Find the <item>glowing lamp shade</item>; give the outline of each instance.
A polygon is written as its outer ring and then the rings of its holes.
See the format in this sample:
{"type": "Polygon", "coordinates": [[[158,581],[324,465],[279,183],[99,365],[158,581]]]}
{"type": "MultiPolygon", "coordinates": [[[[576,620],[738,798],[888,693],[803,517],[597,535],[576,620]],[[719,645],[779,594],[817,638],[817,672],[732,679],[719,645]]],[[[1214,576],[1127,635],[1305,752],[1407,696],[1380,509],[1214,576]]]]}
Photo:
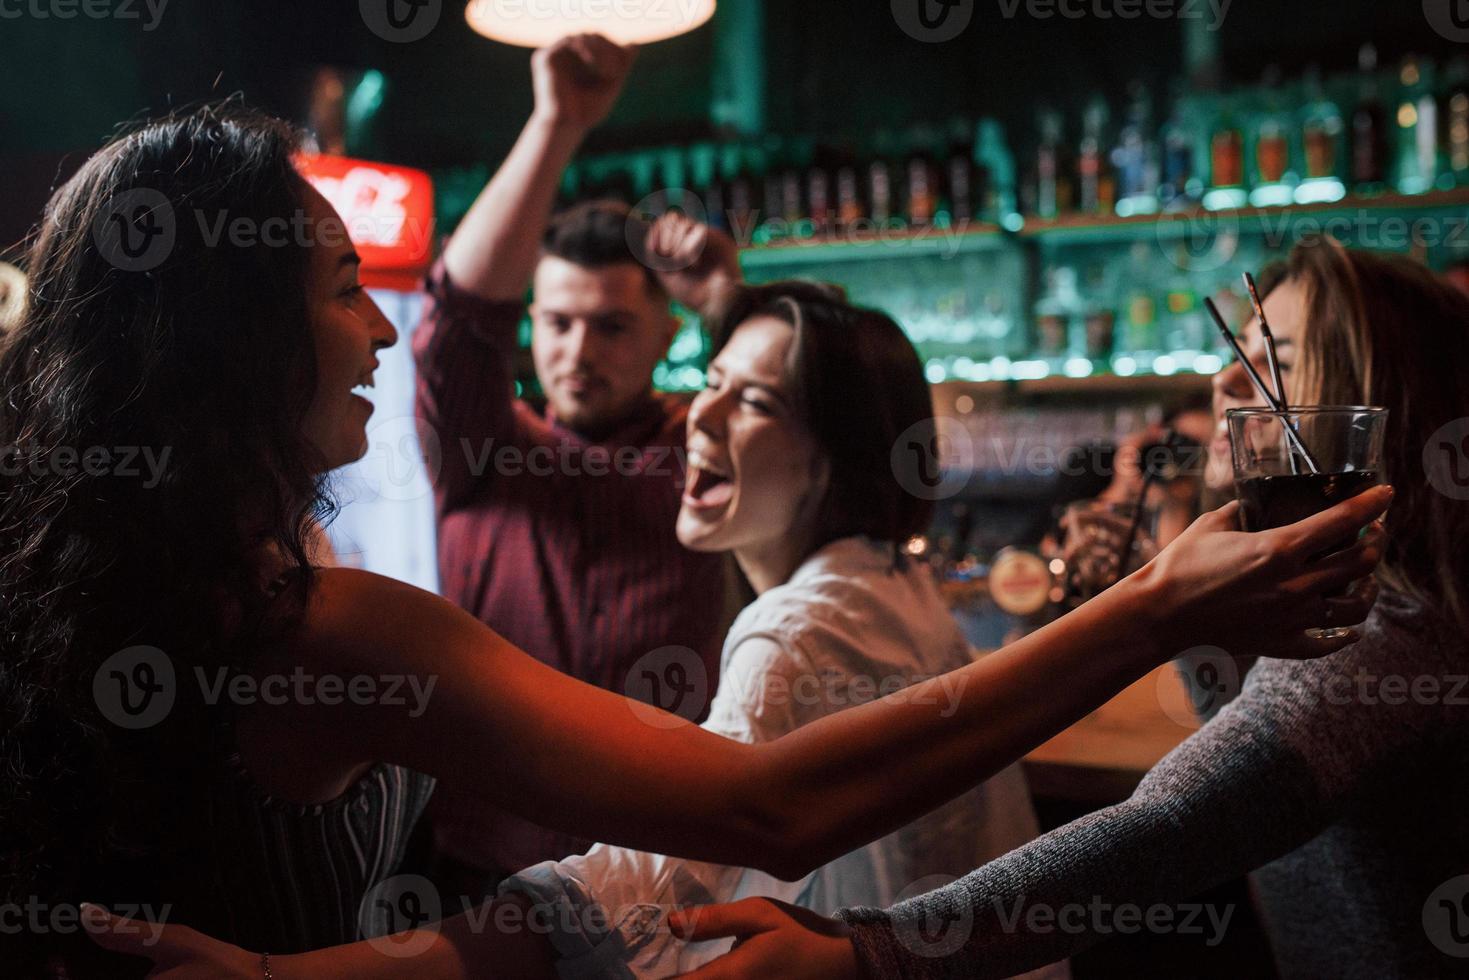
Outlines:
{"type": "Polygon", "coordinates": [[[497,41],[525,47],[544,47],[572,33],[599,33],[620,44],[645,44],[684,34],[706,23],[715,12],[716,0],[469,0],[465,18],[473,31],[497,41]]]}

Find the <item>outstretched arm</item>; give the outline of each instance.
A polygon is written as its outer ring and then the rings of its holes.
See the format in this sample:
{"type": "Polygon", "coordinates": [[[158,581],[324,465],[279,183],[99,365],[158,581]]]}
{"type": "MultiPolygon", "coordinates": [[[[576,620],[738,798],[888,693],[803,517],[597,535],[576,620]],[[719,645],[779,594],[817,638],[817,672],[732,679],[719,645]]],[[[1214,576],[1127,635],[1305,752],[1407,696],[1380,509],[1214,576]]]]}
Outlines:
{"type": "Polygon", "coordinates": [[[1450,648],[1433,649],[1436,636],[1406,637],[1401,627],[1374,616],[1360,644],[1339,656],[1310,663],[1267,660],[1255,668],[1242,695],[1157,765],[1128,800],[1060,827],[950,885],[887,909],[846,909],[836,922],[757,900],[676,915],[678,929],[700,939],[734,936],[748,940],[739,952],[691,975],[699,980],[758,976],[775,962],[801,961],[822,977],[880,980],[1005,977],[1077,954],[1111,934],[1141,927],[1181,928],[1221,938],[1234,909],[1214,906],[1176,908],[1175,904],[1293,851],[1330,826],[1362,789],[1396,761],[1436,743],[1452,723],[1448,708],[1401,699],[1360,701],[1342,696],[1362,674],[1401,668],[1405,674],[1453,669],[1450,648]]]}
{"type": "MultiPolygon", "coordinates": [[[[1168,657],[1198,643],[1296,656],[1326,653],[1351,641],[1307,638],[1302,629],[1326,621],[1324,598],[1369,573],[1381,547],[1375,537],[1319,561],[1308,560],[1377,516],[1386,507],[1387,492],[1371,491],[1294,526],[1250,535],[1233,530],[1234,504],[1204,517],[1144,569],[1065,618],[965,668],[815,722],[767,744],[741,745],[656,709],[565,676],[526,655],[447,602],[408,586],[349,569],[323,573],[296,654],[284,650],[283,669],[309,655],[313,669],[345,675],[402,673],[436,685],[416,717],[402,707],[349,704],[293,708],[296,716],[271,723],[327,746],[348,766],[386,760],[428,772],[464,787],[479,786],[488,799],[527,818],[574,834],[645,850],[763,870],[790,880],[898,827],[992,775],[1168,657]]],[[[1340,600],[1335,623],[1365,619],[1370,594],[1340,600]]]]}
{"type": "MultiPolygon", "coordinates": [[[[897,827],[987,777],[1190,642],[1299,657],[1330,653],[1356,638],[1313,639],[1301,630],[1326,621],[1325,605],[1336,605],[1335,622],[1360,621],[1376,595],[1370,587],[1343,599],[1325,599],[1374,568],[1382,545],[1376,533],[1341,553],[1309,560],[1383,512],[1389,493],[1373,490],[1298,524],[1252,535],[1234,531],[1235,505],[1207,514],[1148,566],[1062,620],[959,671],[811,723],[770,743],[745,746],[666,714],[567,678],[509,646],[472,618],[430,594],[365,573],[339,569],[322,574],[301,642],[319,673],[408,675],[432,692],[420,711],[383,705],[287,706],[272,720],[341,762],[388,759],[481,788],[492,800],[569,831],[647,850],[761,869],[791,879],[897,827]],[[387,606],[396,612],[385,624],[376,613],[387,606]]],[[[450,921],[414,973],[423,976],[479,975],[512,957],[531,966],[550,952],[518,931],[478,927],[467,914],[450,921]]],[[[307,975],[332,977],[344,962],[357,977],[394,976],[403,962],[359,943],[291,960],[307,975]]],[[[171,978],[218,976],[199,965],[250,962],[246,953],[216,944],[186,952],[171,978]]],[[[825,948],[855,963],[853,945],[842,936],[824,935],[825,948]]],[[[735,956],[780,948],[779,933],[743,944],[735,956]]],[[[212,942],[182,929],[182,945],[212,942]]]]}

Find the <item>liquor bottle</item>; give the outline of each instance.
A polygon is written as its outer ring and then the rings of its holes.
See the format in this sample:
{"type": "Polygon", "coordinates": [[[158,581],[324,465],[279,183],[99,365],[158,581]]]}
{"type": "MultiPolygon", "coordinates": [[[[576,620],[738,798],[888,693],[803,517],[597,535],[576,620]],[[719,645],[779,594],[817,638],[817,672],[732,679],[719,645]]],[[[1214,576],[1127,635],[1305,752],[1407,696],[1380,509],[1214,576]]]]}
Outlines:
{"type": "Polygon", "coordinates": [[[1135,365],[1148,365],[1159,352],[1160,342],[1157,303],[1153,286],[1152,253],[1146,242],[1135,242],[1130,249],[1126,283],[1123,299],[1122,333],[1119,354],[1131,358],[1135,365]]]}
{"type": "Polygon", "coordinates": [[[1366,44],[1359,50],[1359,89],[1358,102],[1352,115],[1351,156],[1351,169],[1350,174],[1353,190],[1358,193],[1380,193],[1385,187],[1388,157],[1385,108],[1378,94],[1377,55],[1374,45],[1366,44]]]}
{"type": "Polygon", "coordinates": [[[1103,366],[1113,354],[1116,317],[1116,301],[1113,284],[1109,282],[1105,265],[1099,263],[1089,266],[1085,274],[1083,302],[1083,335],[1081,348],[1085,357],[1103,366]]]}
{"type": "Polygon", "coordinates": [[[1449,62],[1445,74],[1445,90],[1443,102],[1444,138],[1447,166],[1445,183],[1449,185],[1469,183],[1469,61],[1462,56],[1458,56],[1449,62]]]}
{"type": "Polygon", "coordinates": [[[687,168],[691,189],[701,203],[708,226],[728,233],[728,214],[724,199],[724,182],[719,171],[719,148],[713,143],[701,142],[690,146],[687,156],[687,168]]]}
{"type": "Polygon", "coordinates": [[[953,119],[949,125],[942,187],[938,212],[947,215],[947,225],[962,230],[978,217],[986,192],[985,174],[977,162],[976,129],[965,119],[953,119]]]}
{"type": "Polygon", "coordinates": [[[1266,72],[1259,92],[1259,105],[1252,128],[1252,188],[1249,199],[1250,204],[1257,207],[1284,205],[1293,201],[1293,190],[1298,178],[1292,166],[1292,136],[1296,128],[1290,114],[1286,111],[1280,89],[1280,69],[1272,65],[1266,72]]]}
{"type": "Polygon", "coordinates": [[[985,179],[985,192],[980,202],[980,217],[984,220],[1004,224],[1016,231],[1019,208],[1015,160],[1006,141],[1002,125],[996,120],[987,118],[980,121],[976,136],[976,159],[985,179]]]}
{"type": "Polygon", "coordinates": [[[1208,341],[1205,314],[1196,288],[1188,272],[1188,255],[1186,246],[1180,242],[1173,257],[1172,270],[1164,297],[1165,317],[1163,332],[1163,349],[1173,357],[1176,366],[1192,366],[1192,359],[1206,349],[1208,341]]]}
{"type": "Polygon", "coordinates": [[[1203,198],[1204,207],[1213,210],[1241,207],[1247,202],[1248,197],[1244,182],[1244,139],[1231,98],[1226,96],[1220,100],[1210,140],[1210,188],[1203,198]]]}
{"type": "Polygon", "coordinates": [[[761,219],[758,203],[758,189],[761,183],[760,164],[761,155],[754,148],[744,147],[737,143],[727,143],[722,148],[720,166],[725,182],[728,228],[738,244],[745,247],[753,243],[756,229],[761,219]]]}
{"type": "Polygon", "coordinates": [[[873,154],[866,168],[867,199],[871,218],[879,228],[892,225],[897,214],[897,189],[899,182],[897,168],[894,162],[895,152],[895,140],[891,133],[879,130],[873,141],[873,154]]]}
{"type": "Polygon", "coordinates": [[[835,225],[838,230],[859,228],[866,218],[863,188],[863,177],[854,151],[850,145],[842,145],[836,152],[833,190],[835,211],[835,225]]]}
{"type": "Polygon", "coordinates": [[[1140,82],[1134,82],[1130,88],[1130,98],[1116,146],[1112,151],[1111,158],[1118,184],[1116,210],[1119,215],[1154,213],[1158,209],[1159,170],[1158,151],[1154,136],[1151,99],[1145,86],[1140,82]]]}
{"type": "Polygon", "coordinates": [[[1116,182],[1105,150],[1106,142],[1105,131],[1109,113],[1105,100],[1100,96],[1095,96],[1083,112],[1083,134],[1079,147],[1077,168],[1079,191],[1078,196],[1080,213],[1091,215],[1111,215],[1116,201],[1116,182]]]}
{"type": "Polygon", "coordinates": [[[1312,65],[1306,71],[1303,83],[1304,103],[1300,111],[1303,155],[1303,179],[1294,192],[1295,201],[1302,204],[1339,201],[1346,193],[1340,169],[1345,156],[1343,143],[1345,128],[1339,108],[1325,93],[1318,67],[1312,65]]]}
{"type": "Polygon", "coordinates": [[[1067,353],[1070,337],[1076,297],[1075,270],[1065,266],[1047,268],[1043,274],[1044,292],[1035,304],[1035,336],[1032,350],[1033,356],[1049,361],[1054,368],[1067,353]]]}
{"type": "Polygon", "coordinates": [[[1180,87],[1175,84],[1172,111],[1162,130],[1162,171],[1158,194],[1160,206],[1169,211],[1184,210],[1198,202],[1202,189],[1194,163],[1195,145],[1199,137],[1195,123],[1197,107],[1194,101],[1183,96],[1180,87]]]}
{"type": "Polygon", "coordinates": [[[905,165],[905,215],[910,225],[916,228],[929,227],[933,222],[939,205],[940,178],[939,169],[933,151],[934,136],[930,130],[919,128],[910,135],[910,152],[905,165]]]}
{"type": "Polygon", "coordinates": [[[1411,54],[1403,62],[1399,76],[1401,86],[1396,114],[1397,134],[1396,187],[1404,194],[1417,194],[1431,190],[1438,175],[1438,131],[1437,108],[1425,67],[1411,54]]]}
{"type": "Polygon", "coordinates": [[[1070,208],[1069,161],[1064,151],[1063,123],[1060,113],[1051,109],[1042,109],[1038,117],[1039,143],[1036,154],[1036,191],[1035,214],[1042,219],[1053,220],[1070,208]]]}
{"type": "Polygon", "coordinates": [[[804,180],[805,188],[806,209],[811,225],[812,234],[818,237],[830,236],[836,225],[835,189],[834,184],[835,163],[833,150],[825,146],[818,146],[813,153],[811,163],[806,171],[804,180]]]}
{"type": "Polygon", "coordinates": [[[810,163],[813,152],[812,142],[808,139],[787,140],[784,165],[779,170],[778,178],[780,191],[781,215],[794,237],[809,237],[810,230],[805,203],[803,172],[810,163]]]}

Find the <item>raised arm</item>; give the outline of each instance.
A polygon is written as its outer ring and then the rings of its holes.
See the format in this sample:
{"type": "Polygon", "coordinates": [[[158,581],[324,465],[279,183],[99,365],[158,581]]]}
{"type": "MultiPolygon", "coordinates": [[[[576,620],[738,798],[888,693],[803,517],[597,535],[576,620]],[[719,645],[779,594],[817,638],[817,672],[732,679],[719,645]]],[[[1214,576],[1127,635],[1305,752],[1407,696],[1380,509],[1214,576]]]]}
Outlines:
{"type": "Polygon", "coordinates": [[[563,172],[586,134],[606,117],[617,100],[634,61],[634,49],[620,47],[598,35],[570,36],[532,54],[532,75],[536,108],[506,160],[473,204],[444,249],[444,265],[455,285],[487,300],[522,301],[537,262],[540,245],[563,172]]]}
{"type": "Polygon", "coordinates": [[[435,476],[435,501],[441,515],[463,503],[491,470],[488,463],[501,446],[520,441],[513,382],[513,364],[526,294],[560,176],[585,133],[605,116],[620,91],[632,60],[632,53],[596,36],[573,36],[534,53],[532,63],[537,106],[511,153],[451,237],[441,261],[428,278],[426,312],[412,339],[417,376],[415,412],[435,476]]]}

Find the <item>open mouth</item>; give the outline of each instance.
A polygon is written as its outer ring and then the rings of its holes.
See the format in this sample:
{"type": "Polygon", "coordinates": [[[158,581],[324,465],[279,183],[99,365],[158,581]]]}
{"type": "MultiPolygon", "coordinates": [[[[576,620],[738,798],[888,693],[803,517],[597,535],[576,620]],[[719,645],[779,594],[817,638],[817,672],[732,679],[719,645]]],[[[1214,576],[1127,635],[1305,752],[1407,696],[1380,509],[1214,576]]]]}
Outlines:
{"type": "Polygon", "coordinates": [[[713,508],[725,505],[732,499],[733,491],[732,477],[728,470],[716,464],[697,451],[690,451],[688,461],[688,475],[683,501],[697,508],[713,508]]]}
{"type": "Polygon", "coordinates": [[[353,397],[369,404],[371,404],[367,393],[376,386],[374,380],[370,375],[352,388],[351,393],[353,397]]]}

